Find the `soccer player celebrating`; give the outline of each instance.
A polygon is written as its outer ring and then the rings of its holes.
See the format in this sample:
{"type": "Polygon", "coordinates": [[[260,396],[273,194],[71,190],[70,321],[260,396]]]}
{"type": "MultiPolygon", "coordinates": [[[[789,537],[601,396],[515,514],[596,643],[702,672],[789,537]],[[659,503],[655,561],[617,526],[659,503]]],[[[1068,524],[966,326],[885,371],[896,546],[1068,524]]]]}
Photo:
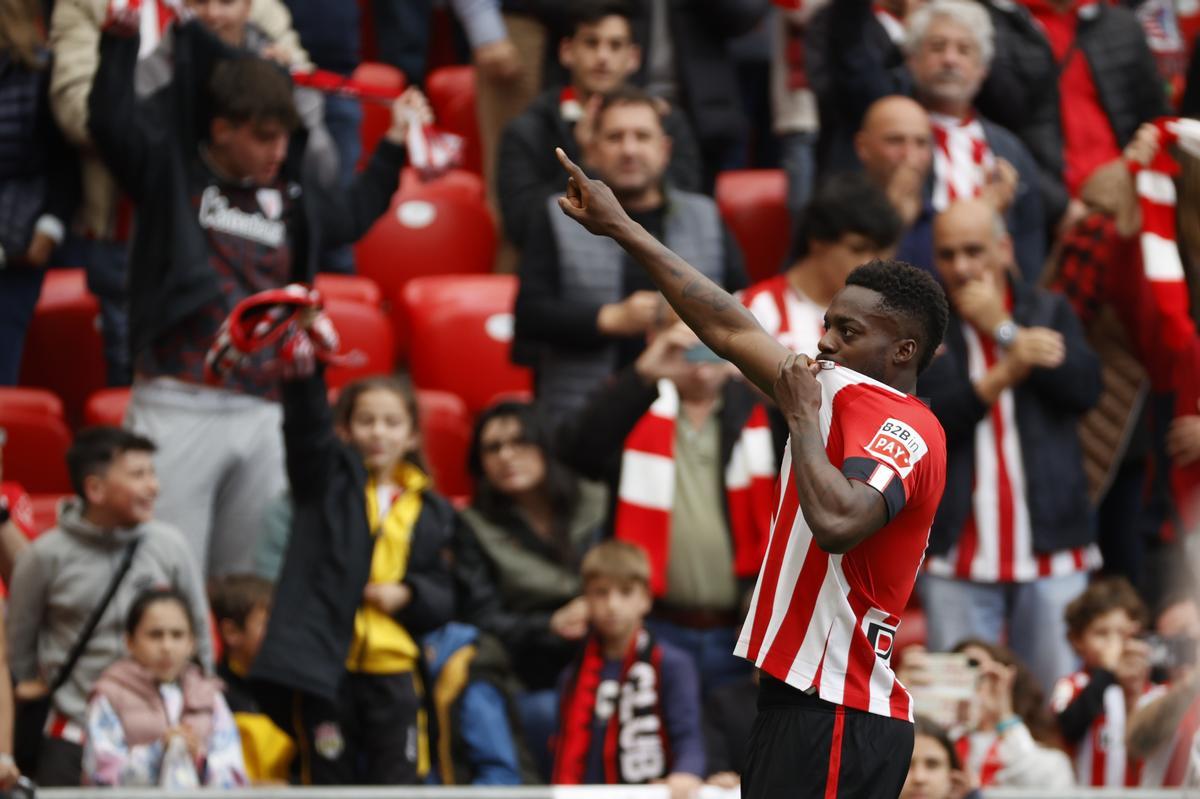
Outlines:
{"type": "Polygon", "coordinates": [[[911,593],[945,481],[945,438],[931,410],[910,394],[941,341],[949,313],[944,293],[927,273],[899,262],[873,261],[853,271],[828,308],[817,360],[789,351],[767,334],[740,303],[633,222],[604,183],[590,179],[559,149],[558,156],[569,175],[566,195],[558,201],[563,212],[595,234],[611,237],[640,263],[681,317],[712,350],[735,364],[749,380],[774,399],[787,421],[791,438],[782,465],[771,537],[736,652],[762,669],[758,710],[742,785],[742,797],[897,797],[905,780],[914,740],[912,700],[891,669],[890,658],[899,616],[911,593]]]}

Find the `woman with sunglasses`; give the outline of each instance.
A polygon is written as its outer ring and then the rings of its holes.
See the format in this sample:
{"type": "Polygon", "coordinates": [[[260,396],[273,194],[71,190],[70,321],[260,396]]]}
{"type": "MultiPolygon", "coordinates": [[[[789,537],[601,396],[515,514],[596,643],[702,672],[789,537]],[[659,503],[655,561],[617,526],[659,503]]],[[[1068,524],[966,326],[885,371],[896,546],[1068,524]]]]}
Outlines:
{"type": "Polygon", "coordinates": [[[503,400],[482,412],[476,421],[468,458],[469,469],[476,482],[472,503],[461,513],[462,523],[457,543],[456,564],[465,619],[503,642],[515,672],[526,689],[517,702],[526,739],[543,772],[549,771],[548,742],[557,722],[555,682],[587,632],[586,608],[580,595],[579,565],[585,552],[600,539],[609,506],[605,486],[580,479],[554,456],[550,433],[533,404],[503,400]]]}

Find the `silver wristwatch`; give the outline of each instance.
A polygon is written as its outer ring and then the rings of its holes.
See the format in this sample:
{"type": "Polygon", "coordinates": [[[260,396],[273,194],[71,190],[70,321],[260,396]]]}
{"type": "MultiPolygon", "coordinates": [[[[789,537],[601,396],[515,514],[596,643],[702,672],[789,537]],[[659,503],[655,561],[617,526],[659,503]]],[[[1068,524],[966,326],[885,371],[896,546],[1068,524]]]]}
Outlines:
{"type": "Polygon", "coordinates": [[[993,329],[992,334],[993,341],[1001,348],[1006,349],[1014,343],[1019,328],[1013,320],[1007,319],[999,324],[993,329]]]}

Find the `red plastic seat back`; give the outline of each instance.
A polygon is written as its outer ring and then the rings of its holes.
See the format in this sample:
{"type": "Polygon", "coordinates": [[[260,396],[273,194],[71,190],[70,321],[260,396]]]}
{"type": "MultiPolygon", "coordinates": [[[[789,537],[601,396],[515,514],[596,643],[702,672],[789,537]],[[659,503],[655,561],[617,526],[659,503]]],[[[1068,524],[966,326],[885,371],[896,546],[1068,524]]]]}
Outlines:
{"type": "Polygon", "coordinates": [[[0,410],[19,411],[25,411],[37,414],[45,414],[60,418],[64,418],[64,409],[63,404],[57,395],[46,389],[29,387],[6,387],[0,387],[0,410]]]}
{"type": "Polygon", "coordinates": [[[716,180],[715,195],[722,217],[733,233],[742,251],[751,284],[778,274],[789,251],[791,239],[791,220],[787,207],[787,178],[782,170],[768,169],[764,170],[730,170],[719,173],[716,180]]]}
{"type": "Polygon", "coordinates": [[[66,499],[71,498],[69,494],[52,493],[48,494],[35,494],[29,495],[33,506],[34,528],[34,537],[38,536],[56,525],[58,516],[58,509],[61,502],[66,499]]]}
{"type": "Polygon", "coordinates": [[[4,462],[6,478],[19,483],[30,493],[68,493],[72,491],[64,458],[71,443],[71,434],[62,418],[53,414],[26,409],[4,407],[0,402],[0,428],[5,429],[4,462]]]}
{"type": "MultiPolygon", "coordinates": [[[[363,169],[391,125],[391,106],[380,102],[362,102],[362,120],[360,128],[360,139],[362,150],[357,168],[363,169]]],[[[407,84],[404,74],[396,68],[387,64],[372,62],[364,62],[359,65],[351,75],[354,80],[368,85],[398,92],[403,91],[407,84]]]]}
{"type": "Polygon", "coordinates": [[[122,427],[131,395],[131,389],[124,387],[104,389],[92,395],[88,400],[85,407],[84,422],[87,426],[105,425],[117,427],[122,427]]]}
{"type": "Polygon", "coordinates": [[[434,111],[436,125],[448,131],[463,136],[466,140],[465,144],[463,168],[482,174],[482,155],[476,109],[476,87],[474,66],[448,66],[433,70],[426,79],[426,91],[434,111]]]}
{"type": "Polygon", "coordinates": [[[424,454],[438,491],[448,497],[471,496],[472,482],[468,473],[466,463],[471,434],[471,416],[465,402],[455,394],[445,391],[425,389],[417,391],[417,397],[424,454]]]}
{"type": "Polygon", "coordinates": [[[408,282],[401,295],[404,313],[410,327],[410,374],[418,388],[450,391],[462,398],[473,415],[484,408],[499,393],[528,391],[532,388],[530,370],[513,365],[509,359],[513,327],[512,311],[517,289],[517,278],[512,275],[454,275],[417,278],[408,282]]]}
{"type": "Polygon", "coordinates": [[[319,291],[325,300],[335,299],[353,301],[377,307],[381,307],[383,296],[382,291],[374,281],[364,276],[333,273],[321,273],[316,276],[314,283],[314,288],[319,291]]]}
{"type": "Polygon", "coordinates": [[[86,288],[86,280],[82,269],[48,271],[26,336],[19,381],[21,385],[45,388],[55,393],[63,402],[66,419],[74,426],[82,422],[85,400],[107,384],[106,369],[100,329],[99,302],[86,288]]]}
{"type": "Polygon", "coordinates": [[[341,352],[357,351],[366,357],[360,365],[331,367],[325,375],[329,387],[338,388],[358,378],[384,373],[391,373],[395,367],[396,355],[395,337],[390,321],[378,307],[348,300],[332,299],[326,301],[325,308],[338,332],[341,343],[341,352]]]}

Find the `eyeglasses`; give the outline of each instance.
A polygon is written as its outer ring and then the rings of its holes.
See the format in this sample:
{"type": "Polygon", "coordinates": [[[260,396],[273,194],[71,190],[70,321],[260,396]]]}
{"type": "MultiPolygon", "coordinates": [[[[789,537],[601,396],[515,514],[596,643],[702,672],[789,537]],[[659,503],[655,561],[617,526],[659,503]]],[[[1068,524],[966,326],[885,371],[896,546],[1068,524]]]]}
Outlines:
{"type": "Polygon", "coordinates": [[[515,451],[524,452],[536,446],[533,442],[524,437],[517,437],[509,439],[481,443],[480,448],[481,455],[486,456],[493,456],[497,455],[506,447],[510,447],[515,451]]]}

